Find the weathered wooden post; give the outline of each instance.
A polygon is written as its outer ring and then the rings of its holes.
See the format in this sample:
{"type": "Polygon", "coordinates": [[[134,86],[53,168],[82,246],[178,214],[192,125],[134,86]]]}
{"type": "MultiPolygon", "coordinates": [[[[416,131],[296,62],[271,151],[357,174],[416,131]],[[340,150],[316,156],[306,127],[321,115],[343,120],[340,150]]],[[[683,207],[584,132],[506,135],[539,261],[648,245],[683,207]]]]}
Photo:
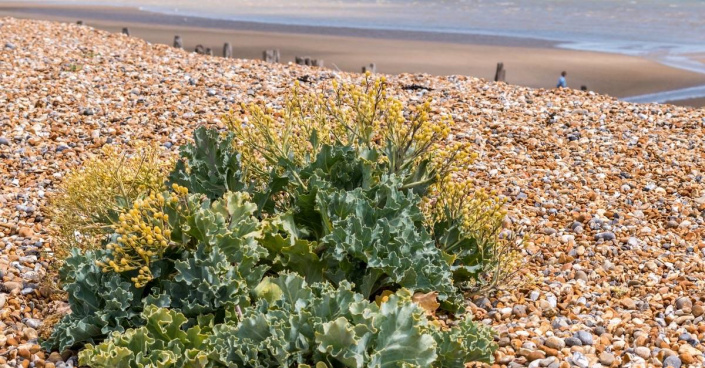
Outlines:
{"type": "Polygon", "coordinates": [[[362,73],[370,72],[371,73],[376,73],[376,64],[374,63],[370,63],[369,65],[365,66],[362,67],[362,73]]]}
{"type": "Polygon", "coordinates": [[[505,80],[506,75],[506,71],[504,68],[503,62],[498,62],[497,65],[495,77],[495,82],[501,81],[504,82],[505,80]]]}
{"type": "Polygon", "coordinates": [[[582,90],[580,91],[588,91],[588,89],[586,85],[581,85],[580,89],[582,90]]]}
{"type": "Polygon", "coordinates": [[[323,60],[314,59],[308,56],[295,56],[295,64],[299,65],[316,66],[322,66],[323,64],[323,60]]]}
{"type": "Polygon", "coordinates": [[[79,20],[75,23],[78,25],[84,25],[84,22],[81,20],[79,20]]]}
{"type": "Polygon", "coordinates": [[[174,40],[173,46],[176,48],[183,48],[183,44],[182,39],[180,35],[175,35],[174,40]]]}
{"type": "Polygon", "coordinates": [[[204,54],[208,55],[213,56],[213,52],[211,48],[206,48],[204,54]]]}
{"type": "Polygon", "coordinates": [[[130,36],[130,32],[129,28],[125,27],[122,28],[122,33],[128,36],[130,36]]]}
{"type": "Polygon", "coordinates": [[[195,53],[199,54],[203,54],[205,53],[205,49],[203,45],[199,44],[195,46],[195,53]]]}
{"type": "Polygon", "coordinates": [[[280,53],[278,49],[267,49],[269,50],[264,50],[263,55],[263,57],[264,61],[269,62],[278,63],[280,60],[280,53]]]}
{"type": "Polygon", "coordinates": [[[226,42],[223,47],[223,57],[226,58],[232,58],[232,48],[230,43],[226,42]]]}

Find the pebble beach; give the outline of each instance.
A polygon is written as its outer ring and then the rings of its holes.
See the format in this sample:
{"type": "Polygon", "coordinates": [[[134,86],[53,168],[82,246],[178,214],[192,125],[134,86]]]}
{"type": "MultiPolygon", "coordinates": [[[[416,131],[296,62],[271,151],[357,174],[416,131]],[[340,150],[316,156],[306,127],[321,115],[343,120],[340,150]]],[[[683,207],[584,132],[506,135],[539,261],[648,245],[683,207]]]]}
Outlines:
{"type": "MultiPolygon", "coordinates": [[[[451,114],[456,122],[454,139],[472,142],[480,156],[466,174],[478,188],[492,189],[507,200],[506,228],[525,233],[525,264],[519,275],[524,285],[467,301],[476,319],[494,327],[500,347],[495,357],[495,367],[703,367],[705,346],[705,202],[705,109],[649,104],[630,104],[607,96],[570,89],[533,89],[464,76],[435,77],[424,74],[387,75],[391,93],[405,102],[433,99],[434,114],[451,114]]],[[[42,351],[36,343],[51,321],[67,311],[66,303],[45,284],[51,277],[52,241],[46,207],[64,175],[107,144],[128,147],[138,141],[159,142],[165,157],[175,155],[198,125],[224,127],[220,116],[240,104],[260,101],[276,107],[298,79],[303,89],[326,88],[332,80],[358,82],[365,76],[313,67],[207,56],[74,24],[0,18],[0,294],[0,367],[75,367],[75,356],[42,351]]]]}

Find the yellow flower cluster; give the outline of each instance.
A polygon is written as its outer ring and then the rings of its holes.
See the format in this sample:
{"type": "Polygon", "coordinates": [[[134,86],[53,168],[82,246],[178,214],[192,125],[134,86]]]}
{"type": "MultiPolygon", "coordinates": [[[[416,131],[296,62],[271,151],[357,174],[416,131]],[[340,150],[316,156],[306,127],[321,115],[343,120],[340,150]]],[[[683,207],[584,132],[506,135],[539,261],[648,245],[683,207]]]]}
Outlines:
{"type": "Polygon", "coordinates": [[[462,231],[465,235],[476,239],[479,252],[481,252],[479,259],[483,260],[481,279],[471,286],[474,292],[480,293],[506,283],[516,272],[521,264],[522,255],[521,251],[523,243],[515,239],[499,237],[507,211],[504,208],[505,203],[493,193],[488,193],[483,190],[475,189],[470,181],[457,181],[449,179],[434,185],[429,196],[424,199],[423,209],[431,225],[435,223],[447,220],[458,220],[462,231]]]}
{"type": "Polygon", "coordinates": [[[332,92],[300,94],[298,85],[293,90],[282,109],[274,110],[256,105],[243,106],[244,115],[238,117],[232,112],[223,118],[238,139],[238,151],[242,153],[242,159],[249,175],[256,177],[269,175],[269,170],[284,159],[299,165],[315,156],[322,144],[339,143],[364,148],[387,148],[389,156],[382,158],[389,162],[391,172],[410,167],[422,160],[429,159],[438,169],[431,168],[442,177],[456,169],[466,167],[469,159],[475,156],[469,151],[469,145],[451,144],[447,142],[453,126],[453,120],[447,116],[432,118],[431,101],[405,108],[403,102],[387,96],[387,86],[384,77],[373,79],[368,76],[362,85],[332,83],[332,92]],[[311,144],[311,137],[315,134],[315,139],[311,144]]]}
{"type": "Polygon", "coordinates": [[[432,156],[433,166],[437,176],[437,182],[449,182],[454,181],[453,177],[457,175],[465,175],[478,156],[477,152],[475,152],[470,143],[466,142],[457,141],[449,143],[435,143],[431,150],[434,154],[432,156]]]}
{"type": "Polygon", "coordinates": [[[152,192],[147,196],[136,200],[131,209],[123,211],[119,216],[119,222],[113,225],[114,232],[118,235],[116,241],[108,244],[107,248],[111,250],[111,259],[106,262],[99,261],[98,265],[106,272],[112,271],[120,273],[132,271],[138,271],[136,276],[132,277],[132,282],[138,287],[143,287],[153,279],[150,267],[152,263],[163,258],[164,252],[172,246],[169,216],[165,211],[168,206],[179,209],[177,204],[186,202],[188,192],[186,188],[173,184],[173,194],[168,196],[164,194],[152,192]]]}
{"type": "Polygon", "coordinates": [[[110,216],[120,210],[120,204],[115,201],[118,196],[123,202],[129,205],[138,197],[152,191],[161,191],[167,174],[174,161],[169,158],[165,159],[157,146],[138,143],[136,147],[128,150],[109,145],[104,146],[100,154],[84,162],[81,169],[68,173],[59,187],[58,195],[50,200],[49,211],[52,215],[52,225],[56,241],[55,254],[57,259],[62,260],[67,256],[71,248],[91,249],[99,246],[103,237],[111,231],[110,225],[115,219],[110,216]]]}

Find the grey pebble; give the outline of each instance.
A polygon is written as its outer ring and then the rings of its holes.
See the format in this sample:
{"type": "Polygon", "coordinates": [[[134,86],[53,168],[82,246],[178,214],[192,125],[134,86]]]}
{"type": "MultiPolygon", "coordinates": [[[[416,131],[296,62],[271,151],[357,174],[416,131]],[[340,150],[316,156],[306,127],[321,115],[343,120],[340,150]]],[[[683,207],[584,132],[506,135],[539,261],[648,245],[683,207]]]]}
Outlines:
{"type": "Polygon", "coordinates": [[[32,328],[37,329],[42,325],[42,321],[38,319],[30,318],[26,320],[25,323],[27,326],[32,328]]]}
{"type": "Polygon", "coordinates": [[[595,235],[595,240],[598,240],[611,241],[617,238],[613,232],[602,232],[604,233],[599,233],[595,235]]]}
{"type": "Polygon", "coordinates": [[[593,345],[593,338],[591,333],[590,332],[581,330],[576,333],[575,336],[577,338],[581,341],[582,345],[593,345]]]}
{"type": "Polygon", "coordinates": [[[673,355],[666,357],[663,361],[663,367],[666,368],[680,368],[682,364],[682,363],[679,357],[675,355],[673,355]]]}
{"type": "Polygon", "coordinates": [[[534,301],[538,300],[540,296],[540,292],[535,290],[533,290],[530,294],[530,300],[534,301]]]}
{"type": "Polygon", "coordinates": [[[571,358],[573,364],[581,368],[587,368],[589,365],[589,361],[585,355],[581,353],[576,351],[571,358]]]}

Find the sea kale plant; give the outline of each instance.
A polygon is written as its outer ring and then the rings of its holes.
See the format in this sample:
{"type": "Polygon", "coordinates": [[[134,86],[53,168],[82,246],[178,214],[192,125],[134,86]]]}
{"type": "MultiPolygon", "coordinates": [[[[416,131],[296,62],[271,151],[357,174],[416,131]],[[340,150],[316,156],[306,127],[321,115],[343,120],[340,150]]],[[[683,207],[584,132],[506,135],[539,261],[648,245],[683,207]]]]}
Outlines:
{"type": "Polygon", "coordinates": [[[471,361],[490,362],[496,347],[491,330],[474,322],[463,306],[464,292],[484,292],[511,275],[518,249],[498,235],[503,215],[501,203],[486,193],[474,195],[467,184],[455,184],[475,157],[468,144],[451,140],[452,120],[432,114],[430,102],[405,107],[399,100],[388,97],[386,81],[366,78],[362,85],[334,85],[330,93],[301,93],[297,87],[281,108],[274,110],[252,104],[224,117],[230,128],[225,132],[200,127],[194,133],[194,142],[181,148],[181,157],[164,184],[130,201],[103,223],[110,229],[103,239],[104,249],[72,252],[60,274],[72,311],[57,326],[44,347],[51,349],[80,349],[79,364],[94,367],[460,367],[471,361]]]}

